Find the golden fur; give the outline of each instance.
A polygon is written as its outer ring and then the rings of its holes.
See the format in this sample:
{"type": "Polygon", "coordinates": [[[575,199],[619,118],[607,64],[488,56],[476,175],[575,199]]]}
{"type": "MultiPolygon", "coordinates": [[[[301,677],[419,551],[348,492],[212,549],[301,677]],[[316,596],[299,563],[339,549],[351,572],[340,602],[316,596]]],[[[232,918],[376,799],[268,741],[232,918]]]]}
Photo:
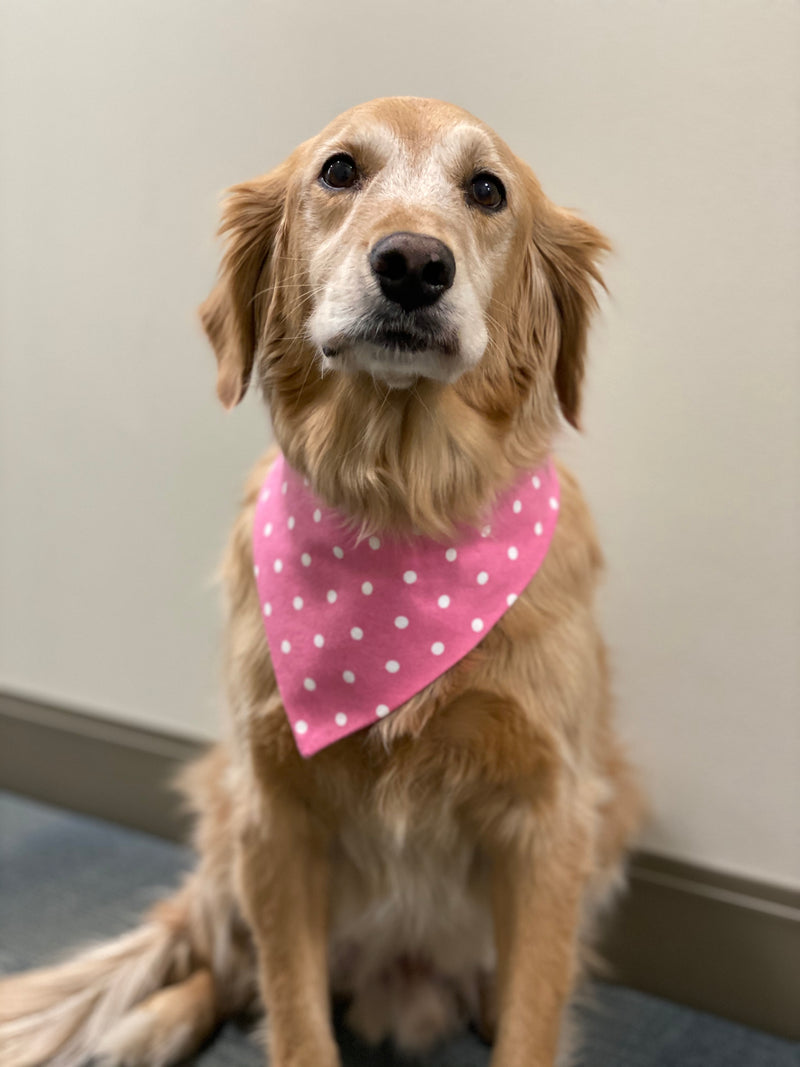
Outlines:
{"type": "MultiPolygon", "coordinates": [[[[0,1066],[19,1067],[49,1062],[71,1067],[96,1051],[117,1063],[166,1064],[198,1047],[220,1019],[264,1000],[272,1067],[335,1067],[339,1061],[330,1021],[330,992],[349,998],[351,1023],[371,1040],[390,1035],[406,1050],[422,1049],[470,1018],[487,1036],[496,1033],[493,1067],[550,1067],[558,1055],[563,1019],[599,909],[618,883],[625,850],[642,817],[638,787],[613,732],[606,656],[592,608],[601,559],[590,516],[574,478],[562,466],[560,519],[545,563],[522,596],[468,656],[392,715],[305,760],[299,757],[275,682],[252,573],[251,530],[257,494],[271,457],[255,466],[223,562],[227,615],[225,672],[233,735],[184,776],[198,819],[199,867],[176,896],[160,906],[138,933],[70,963],[0,982],[0,1066]]],[[[550,451],[561,414],[577,425],[587,329],[606,240],[592,226],[549,203],[531,171],[487,128],[459,109],[433,101],[399,98],[372,102],[345,114],[269,174],[231,190],[222,223],[227,242],[218,284],[200,312],[218,359],[220,400],[232,407],[255,376],[269,405],[279,446],[321,497],[365,530],[446,537],[457,522],[473,522],[521,470],[536,467],[550,451]],[[320,247],[367,248],[396,229],[429,233],[453,247],[465,285],[471,280],[489,340],[480,359],[450,382],[419,375],[401,386],[358,369],[331,370],[309,339],[309,318],[334,284],[320,247]],[[464,207],[461,193],[424,200],[406,185],[416,175],[430,186],[470,169],[498,169],[508,190],[508,209],[493,217],[464,207]],[[348,150],[377,181],[356,196],[327,196],[316,181],[322,159],[348,150]],[[405,184],[390,184],[402,164],[405,184]]]]}

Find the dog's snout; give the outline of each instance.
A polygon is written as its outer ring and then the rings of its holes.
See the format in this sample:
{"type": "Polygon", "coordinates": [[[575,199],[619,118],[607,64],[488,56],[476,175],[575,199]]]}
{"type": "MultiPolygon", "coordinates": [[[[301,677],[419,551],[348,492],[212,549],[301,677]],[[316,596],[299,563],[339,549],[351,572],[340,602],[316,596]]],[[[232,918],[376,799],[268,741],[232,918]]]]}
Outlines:
{"type": "Polygon", "coordinates": [[[437,238],[428,235],[406,232],[396,232],[378,241],[370,253],[369,262],[384,295],[407,311],[431,305],[453,284],[456,268],[455,259],[449,247],[437,238]]]}

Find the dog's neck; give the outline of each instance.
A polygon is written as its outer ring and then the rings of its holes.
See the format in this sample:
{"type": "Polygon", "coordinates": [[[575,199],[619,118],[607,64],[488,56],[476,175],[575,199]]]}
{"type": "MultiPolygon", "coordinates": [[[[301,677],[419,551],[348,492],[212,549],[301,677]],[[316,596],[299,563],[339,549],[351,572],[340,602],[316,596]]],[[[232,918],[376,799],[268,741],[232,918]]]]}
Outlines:
{"type": "Polygon", "coordinates": [[[291,466],[308,479],[315,493],[330,506],[347,515],[363,532],[414,532],[445,539],[459,523],[476,524],[520,472],[540,465],[549,452],[551,430],[548,419],[540,419],[540,431],[530,432],[529,420],[481,409],[477,404],[486,392],[471,397],[469,384],[460,389],[423,379],[408,389],[391,389],[367,376],[333,375],[304,382],[281,375],[279,381],[267,374],[262,381],[278,442],[291,466]]]}

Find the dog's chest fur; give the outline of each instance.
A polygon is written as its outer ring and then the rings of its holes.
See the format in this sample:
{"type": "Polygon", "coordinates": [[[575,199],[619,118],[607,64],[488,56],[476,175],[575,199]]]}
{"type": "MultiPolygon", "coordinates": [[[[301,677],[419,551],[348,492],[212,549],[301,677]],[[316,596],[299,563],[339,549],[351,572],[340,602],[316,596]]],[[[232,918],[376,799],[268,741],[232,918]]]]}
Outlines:
{"type": "Polygon", "coordinates": [[[485,863],[467,829],[443,793],[434,811],[399,805],[379,810],[365,803],[361,814],[342,825],[334,849],[331,909],[331,941],[334,984],[348,985],[354,980],[363,981],[395,958],[412,958],[441,975],[454,978],[491,969],[494,955],[485,863]]]}

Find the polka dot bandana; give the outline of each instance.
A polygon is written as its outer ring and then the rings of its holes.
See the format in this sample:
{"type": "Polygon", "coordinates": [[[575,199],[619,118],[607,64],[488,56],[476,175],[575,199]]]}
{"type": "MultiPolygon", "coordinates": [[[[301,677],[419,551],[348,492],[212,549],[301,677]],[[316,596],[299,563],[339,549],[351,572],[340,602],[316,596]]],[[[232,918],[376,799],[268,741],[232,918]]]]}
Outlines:
{"type": "Polygon", "coordinates": [[[255,573],[265,628],[277,681],[300,753],[306,757],[391,713],[456,663],[475,646],[518,597],[542,564],[554,530],[559,506],[559,485],[552,462],[524,476],[504,495],[481,528],[463,527],[450,545],[421,536],[404,541],[382,535],[359,539],[340,514],[321,503],[280,455],[265,479],[256,509],[253,538],[255,573]]]}

